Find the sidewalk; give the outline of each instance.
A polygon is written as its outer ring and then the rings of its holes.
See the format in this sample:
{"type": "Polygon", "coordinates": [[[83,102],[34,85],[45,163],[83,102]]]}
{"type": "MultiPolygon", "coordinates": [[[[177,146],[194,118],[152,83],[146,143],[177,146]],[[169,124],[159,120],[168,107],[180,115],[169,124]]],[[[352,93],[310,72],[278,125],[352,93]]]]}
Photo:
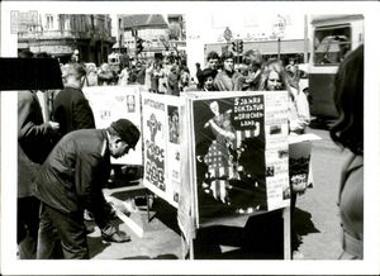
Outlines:
{"type": "MultiPolygon", "coordinates": [[[[149,218],[145,206],[140,208],[136,213],[132,213],[129,218],[131,219],[132,223],[127,224],[120,220],[119,229],[125,232],[131,236],[131,241],[126,243],[110,243],[104,242],[101,238],[99,229],[95,227],[96,231],[88,235],[88,241],[91,259],[177,259],[181,258],[181,248],[180,233],[177,226],[176,215],[176,210],[172,207],[158,199],[154,203],[154,210],[150,211],[149,218]],[[133,231],[134,227],[143,231],[141,237],[138,232],[133,231]]],[[[115,196],[124,200],[133,194],[135,187],[116,188],[115,196]]],[[[108,189],[105,194],[113,192],[112,189],[108,189]]]]}

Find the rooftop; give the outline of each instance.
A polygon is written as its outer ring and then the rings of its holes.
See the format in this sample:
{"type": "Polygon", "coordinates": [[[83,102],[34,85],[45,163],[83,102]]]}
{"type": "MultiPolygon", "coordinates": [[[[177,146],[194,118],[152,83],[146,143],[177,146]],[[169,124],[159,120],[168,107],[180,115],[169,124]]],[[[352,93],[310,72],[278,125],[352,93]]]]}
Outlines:
{"type": "Polygon", "coordinates": [[[167,27],[168,25],[163,16],[159,14],[141,14],[137,15],[128,15],[122,16],[124,29],[140,28],[153,27],[167,27]]]}

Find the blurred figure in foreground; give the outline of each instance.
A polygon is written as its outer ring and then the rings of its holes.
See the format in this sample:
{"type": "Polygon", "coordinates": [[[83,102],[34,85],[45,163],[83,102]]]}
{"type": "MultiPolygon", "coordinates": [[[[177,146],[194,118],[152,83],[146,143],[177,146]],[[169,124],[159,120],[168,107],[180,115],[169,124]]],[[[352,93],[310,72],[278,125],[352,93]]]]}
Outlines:
{"type": "MultiPolygon", "coordinates": [[[[39,201],[34,195],[33,181],[42,164],[47,157],[53,146],[52,139],[56,134],[59,129],[59,123],[51,121],[45,123],[43,117],[42,109],[37,96],[37,91],[26,90],[18,92],[18,182],[17,213],[17,239],[19,259],[33,259],[36,257],[38,224],[39,201]]],[[[33,58],[33,53],[27,51],[19,54],[19,58],[33,58]]]]}
{"type": "Polygon", "coordinates": [[[339,115],[338,121],[332,128],[330,132],[331,138],[348,152],[348,157],[341,173],[341,179],[338,202],[341,217],[342,235],[342,247],[343,251],[338,259],[363,259],[363,61],[364,47],[361,46],[344,59],[340,66],[335,81],[335,90],[334,99],[339,115]]]}

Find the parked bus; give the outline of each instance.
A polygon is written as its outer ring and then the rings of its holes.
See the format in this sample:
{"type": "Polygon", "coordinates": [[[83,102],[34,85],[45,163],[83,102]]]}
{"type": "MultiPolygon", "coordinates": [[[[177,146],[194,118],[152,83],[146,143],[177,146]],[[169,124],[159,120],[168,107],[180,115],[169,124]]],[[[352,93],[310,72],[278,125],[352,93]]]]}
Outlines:
{"type": "Polygon", "coordinates": [[[311,56],[309,62],[309,78],[310,106],[311,114],[316,117],[314,124],[326,126],[337,118],[338,114],[334,104],[333,96],[334,82],[335,76],[340,63],[348,54],[360,45],[364,43],[364,19],[363,15],[328,15],[323,16],[316,16],[311,19],[311,56]]]}

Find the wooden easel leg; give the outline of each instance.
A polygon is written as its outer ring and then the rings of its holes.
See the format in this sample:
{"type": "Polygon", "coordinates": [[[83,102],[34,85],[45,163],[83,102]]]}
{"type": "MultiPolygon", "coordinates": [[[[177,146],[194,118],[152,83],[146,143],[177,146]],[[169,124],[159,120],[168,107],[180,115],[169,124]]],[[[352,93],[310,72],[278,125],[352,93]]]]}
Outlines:
{"type": "Polygon", "coordinates": [[[189,251],[189,256],[190,260],[194,260],[194,239],[191,239],[189,251]]]}
{"type": "Polygon", "coordinates": [[[284,234],[283,232],[284,238],[284,259],[288,260],[292,259],[291,248],[291,214],[290,207],[288,207],[283,209],[283,218],[284,228],[283,226],[284,234]]]}

